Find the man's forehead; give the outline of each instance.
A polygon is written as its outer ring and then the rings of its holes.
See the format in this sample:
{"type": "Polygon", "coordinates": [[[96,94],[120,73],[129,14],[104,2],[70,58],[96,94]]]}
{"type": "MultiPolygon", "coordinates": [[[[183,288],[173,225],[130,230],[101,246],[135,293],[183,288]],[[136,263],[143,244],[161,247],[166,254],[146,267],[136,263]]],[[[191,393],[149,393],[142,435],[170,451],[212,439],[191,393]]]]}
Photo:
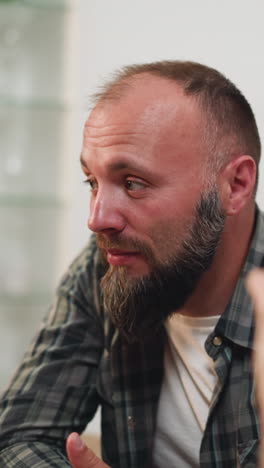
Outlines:
{"type": "Polygon", "coordinates": [[[128,123],[136,121],[139,126],[147,122],[154,125],[158,124],[162,120],[170,120],[174,118],[182,119],[184,116],[198,112],[200,114],[197,104],[193,98],[185,95],[183,90],[180,85],[165,78],[156,77],[149,74],[141,74],[145,76],[136,77],[123,95],[116,99],[105,99],[99,102],[92,111],[88,119],[88,124],[92,122],[96,126],[104,125],[105,121],[113,121],[123,123],[126,119],[128,123]]]}

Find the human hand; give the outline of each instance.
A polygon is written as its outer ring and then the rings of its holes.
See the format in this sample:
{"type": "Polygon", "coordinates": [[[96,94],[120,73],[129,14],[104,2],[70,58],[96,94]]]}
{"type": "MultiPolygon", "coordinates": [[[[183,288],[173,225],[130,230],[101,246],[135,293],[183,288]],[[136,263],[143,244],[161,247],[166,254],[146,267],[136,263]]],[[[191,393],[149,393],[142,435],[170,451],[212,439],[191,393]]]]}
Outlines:
{"type": "Polygon", "coordinates": [[[256,393],[259,409],[259,414],[262,437],[261,435],[260,454],[260,461],[259,468],[264,468],[264,270],[256,269],[250,272],[246,280],[246,287],[252,299],[255,311],[256,325],[254,341],[254,345],[255,351],[253,359],[254,365],[256,385],[256,393]]]}
{"type": "Polygon", "coordinates": [[[92,452],[85,444],[81,438],[77,433],[71,433],[68,437],[66,443],[66,448],[68,457],[71,463],[74,468],[111,468],[107,465],[92,452]]]}

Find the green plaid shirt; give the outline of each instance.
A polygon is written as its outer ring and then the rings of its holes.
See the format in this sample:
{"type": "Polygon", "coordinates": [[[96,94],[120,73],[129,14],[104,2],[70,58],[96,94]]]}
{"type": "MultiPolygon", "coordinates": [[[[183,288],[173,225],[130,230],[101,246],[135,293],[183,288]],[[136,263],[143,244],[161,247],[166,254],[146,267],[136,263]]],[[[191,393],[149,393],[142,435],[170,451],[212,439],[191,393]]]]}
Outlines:
{"type": "MultiPolygon", "coordinates": [[[[73,263],[59,286],[55,303],[47,315],[35,338],[27,352],[7,391],[2,395],[0,425],[0,467],[35,468],[70,466],[65,454],[65,439],[71,431],[82,432],[94,415],[99,404],[102,409],[102,451],[104,460],[113,468],[136,468],[151,467],[151,456],[158,401],[161,387],[163,370],[164,331],[150,343],[127,345],[113,328],[101,305],[99,280],[103,272],[93,237],[90,244],[73,263]]],[[[244,467],[251,468],[257,466],[257,453],[259,433],[259,426],[256,414],[254,387],[252,377],[251,355],[253,331],[251,306],[243,284],[246,273],[255,266],[263,265],[264,245],[264,217],[258,213],[253,237],[246,261],[229,305],[220,319],[213,334],[207,338],[206,350],[213,359],[219,379],[219,385],[215,392],[201,446],[200,463],[201,468],[225,467],[230,468],[244,467]]]]}

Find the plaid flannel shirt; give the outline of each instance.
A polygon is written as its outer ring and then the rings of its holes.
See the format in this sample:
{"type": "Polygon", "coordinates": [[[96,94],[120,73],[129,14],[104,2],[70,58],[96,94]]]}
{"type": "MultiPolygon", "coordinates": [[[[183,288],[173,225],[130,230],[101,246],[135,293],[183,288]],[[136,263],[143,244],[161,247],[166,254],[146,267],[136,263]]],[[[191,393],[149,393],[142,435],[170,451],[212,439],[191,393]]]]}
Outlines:
{"type": "MultiPolygon", "coordinates": [[[[0,467],[37,468],[70,466],[65,453],[65,439],[71,431],[82,432],[100,404],[102,409],[102,452],[104,460],[113,468],[136,468],[151,467],[151,452],[155,427],[157,406],[162,382],[164,342],[166,338],[164,330],[149,343],[127,345],[112,326],[101,305],[99,280],[102,274],[102,269],[93,237],[90,244],[73,263],[59,286],[55,303],[44,320],[22,363],[2,397],[0,423],[0,467]]],[[[255,266],[263,265],[264,243],[264,216],[257,213],[254,234],[245,263],[231,300],[212,334],[207,339],[206,350],[213,359],[219,382],[214,395],[200,450],[200,464],[201,468],[226,467],[231,468],[244,467],[249,468],[256,467],[259,429],[255,406],[255,399],[251,360],[253,330],[251,305],[243,284],[246,273],[255,266]]]]}

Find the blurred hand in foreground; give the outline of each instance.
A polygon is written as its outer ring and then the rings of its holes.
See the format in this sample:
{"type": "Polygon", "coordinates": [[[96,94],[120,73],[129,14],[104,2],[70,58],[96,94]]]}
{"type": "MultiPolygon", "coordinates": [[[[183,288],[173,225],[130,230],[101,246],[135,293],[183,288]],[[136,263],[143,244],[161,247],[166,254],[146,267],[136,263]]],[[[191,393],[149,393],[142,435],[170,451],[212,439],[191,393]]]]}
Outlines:
{"type": "Polygon", "coordinates": [[[255,314],[256,326],[254,342],[255,352],[253,358],[255,372],[256,386],[256,392],[259,409],[259,414],[262,437],[260,447],[260,461],[259,468],[264,468],[264,270],[256,269],[250,272],[246,280],[246,287],[251,297],[253,303],[255,314]]]}
{"type": "Polygon", "coordinates": [[[66,448],[68,457],[71,463],[74,468],[111,468],[107,465],[92,452],[85,444],[81,438],[77,433],[72,433],[67,437],[66,448]]]}

